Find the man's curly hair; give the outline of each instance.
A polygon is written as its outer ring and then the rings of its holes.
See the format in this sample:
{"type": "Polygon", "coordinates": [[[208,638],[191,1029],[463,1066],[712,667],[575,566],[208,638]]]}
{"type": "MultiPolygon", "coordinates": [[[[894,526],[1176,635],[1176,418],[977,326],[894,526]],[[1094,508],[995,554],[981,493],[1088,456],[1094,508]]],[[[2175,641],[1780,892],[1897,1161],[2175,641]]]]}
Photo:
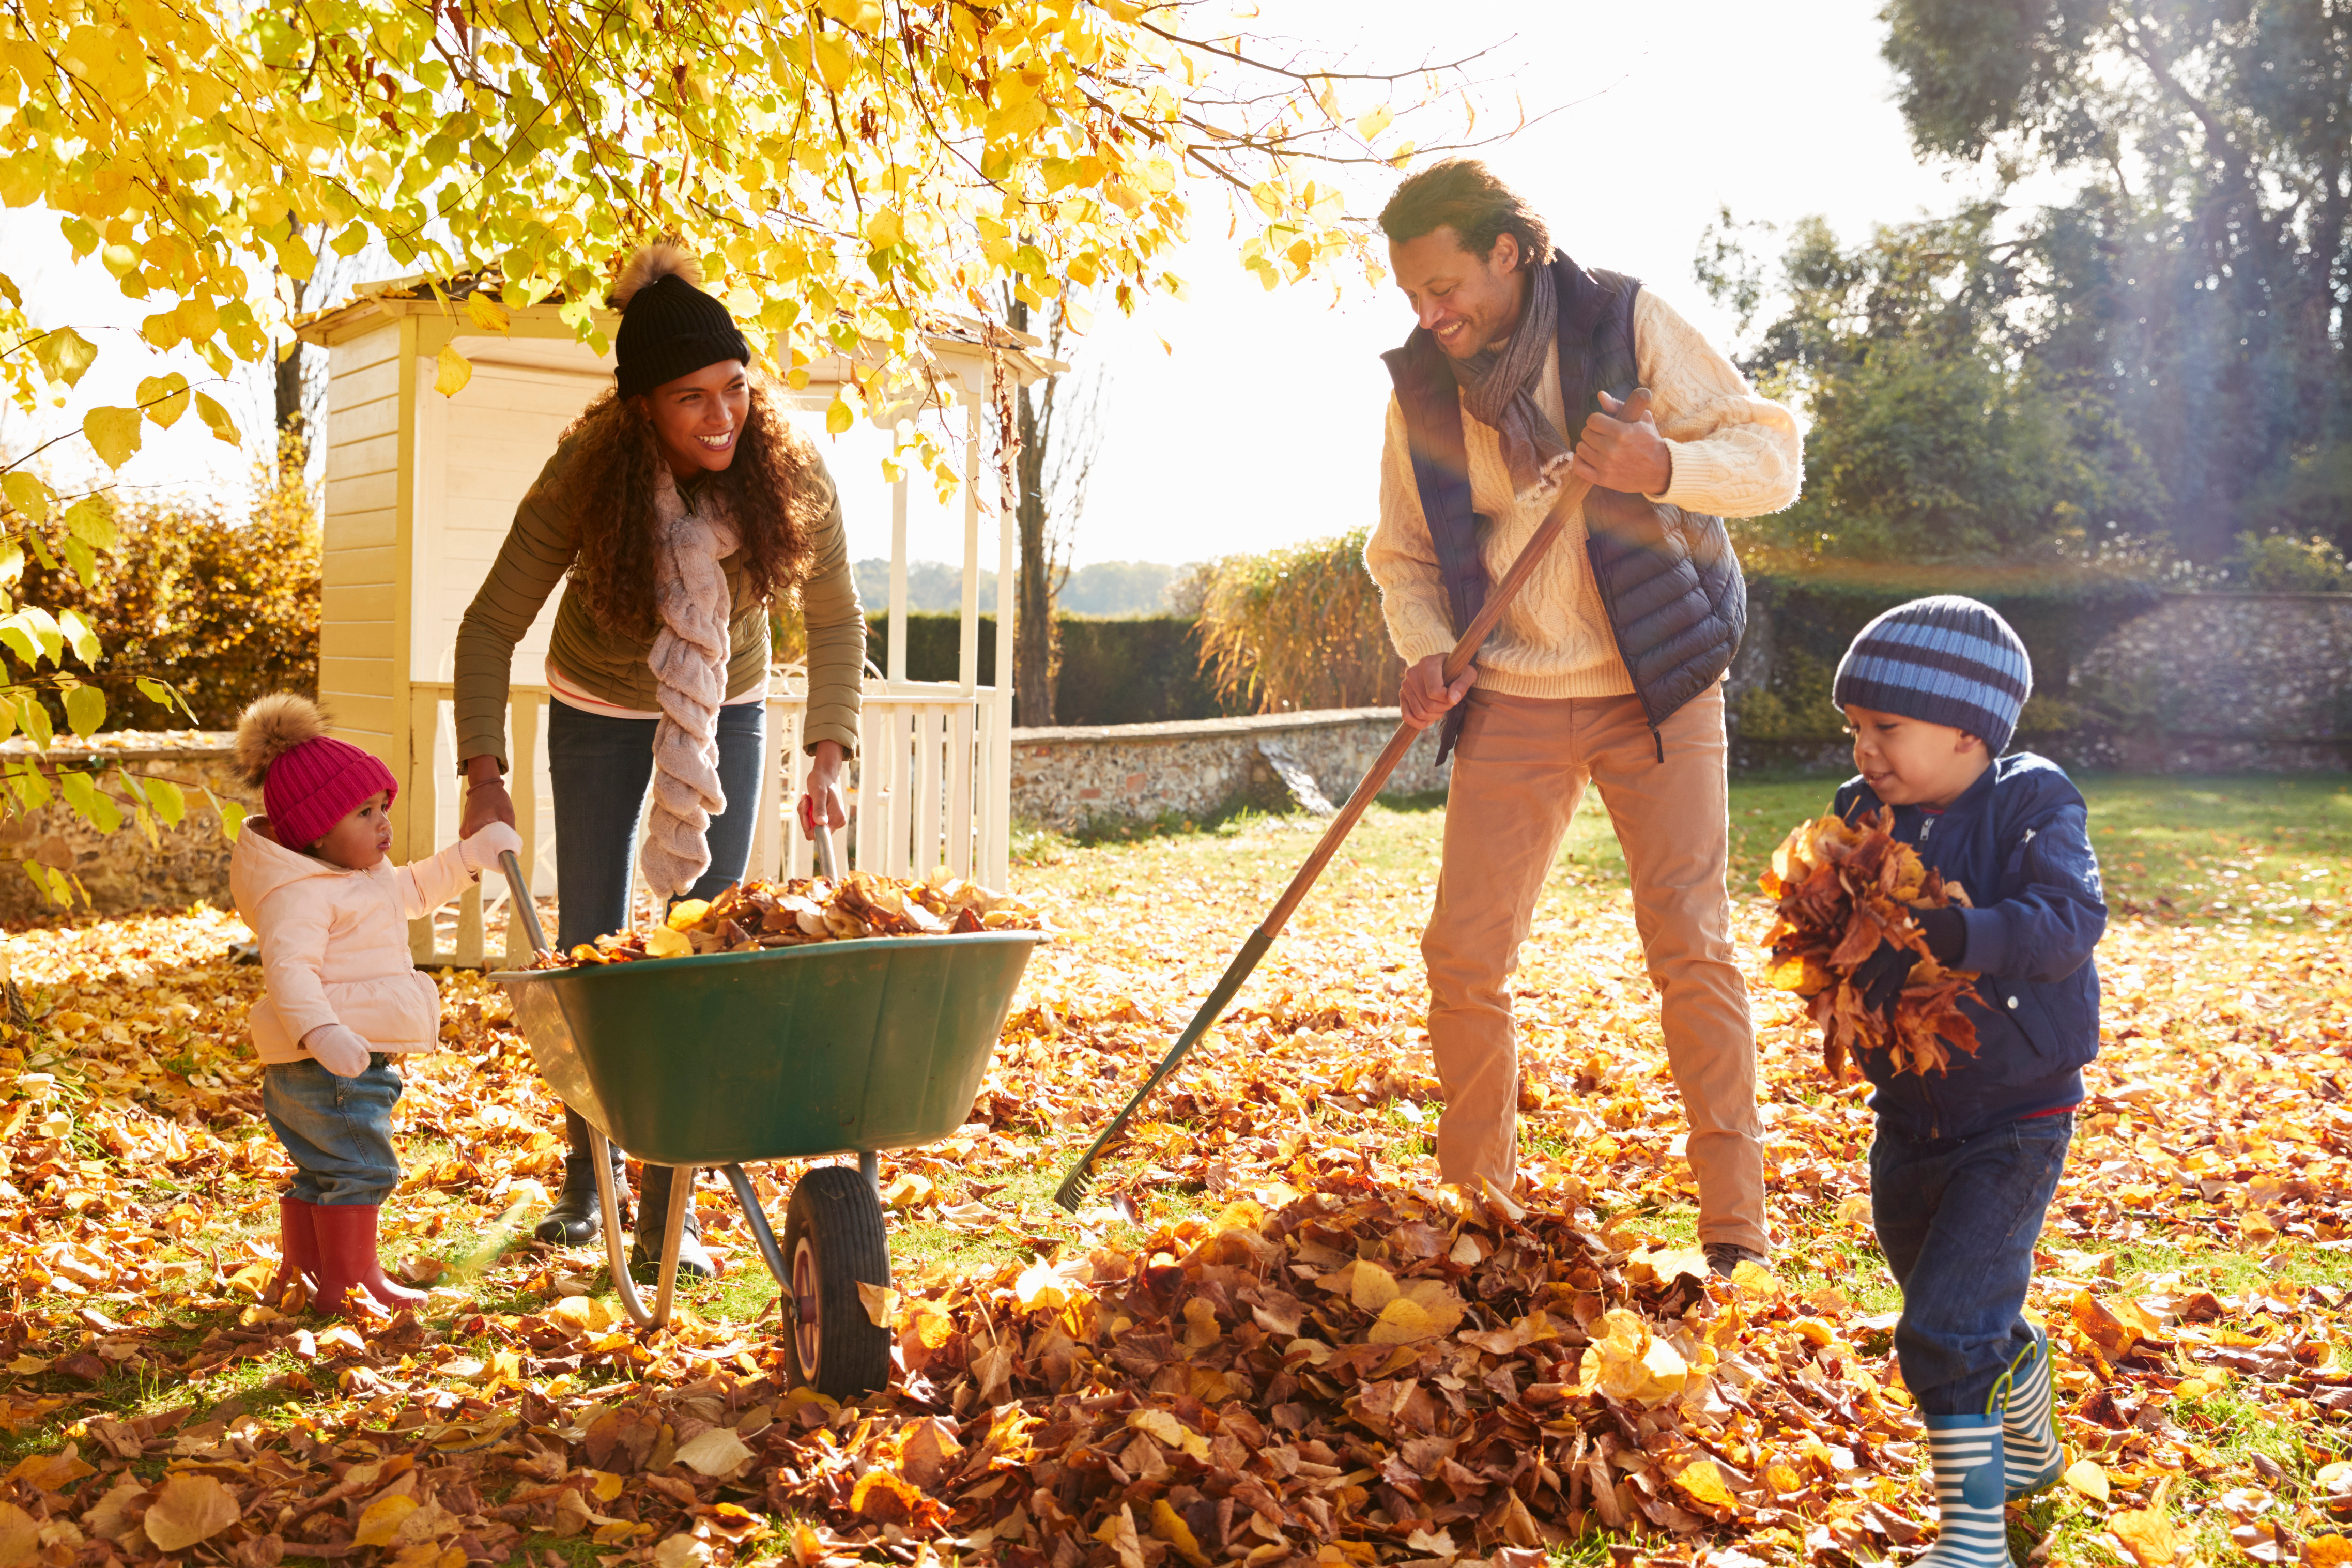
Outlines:
{"type": "MultiPolygon", "coordinates": [[[[573,576],[597,625],[615,636],[649,637],[656,629],[655,498],[664,457],[652,422],[635,404],[608,389],[565,430],[563,440],[576,448],[559,482],[563,503],[579,529],[573,576]]],[[[730,500],[740,535],[741,567],[762,599],[778,600],[795,587],[809,567],[814,536],[834,501],[812,442],[785,417],[774,382],[755,370],[750,373],[751,407],[731,464],[708,479],[730,500]]]]}

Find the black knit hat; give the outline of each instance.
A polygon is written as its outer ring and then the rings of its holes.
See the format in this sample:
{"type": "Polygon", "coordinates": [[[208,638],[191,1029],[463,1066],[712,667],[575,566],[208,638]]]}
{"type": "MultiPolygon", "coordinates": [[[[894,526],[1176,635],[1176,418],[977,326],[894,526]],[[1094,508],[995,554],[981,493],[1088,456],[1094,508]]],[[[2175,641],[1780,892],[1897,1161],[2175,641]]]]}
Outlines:
{"type": "Polygon", "coordinates": [[[1841,709],[1850,705],[1956,728],[1982,739],[1990,755],[1999,756],[2008,745],[2032,683],[2029,654],[2018,635],[1991,606],[1961,595],[1937,595],[1907,602],[1878,616],[1859,633],[1834,674],[1832,701],[1841,709]]]}
{"type": "Polygon", "coordinates": [[[609,299],[624,314],[614,340],[618,395],[630,398],[722,360],[751,361],[751,348],[722,303],[698,289],[698,271],[690,258],[675,247],[660,244],[637,250],[624,269],[609,299]]]}

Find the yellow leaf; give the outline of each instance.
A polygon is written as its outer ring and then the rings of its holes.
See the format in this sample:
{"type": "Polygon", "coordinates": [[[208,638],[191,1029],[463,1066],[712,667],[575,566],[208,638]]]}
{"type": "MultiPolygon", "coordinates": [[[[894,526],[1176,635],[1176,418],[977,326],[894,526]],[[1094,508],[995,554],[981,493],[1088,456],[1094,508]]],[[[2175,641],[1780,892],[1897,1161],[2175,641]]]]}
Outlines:
{"type": "Polygon", "coordinates": [[[1164,1498],[1154,1500],[1151,1510],[1152,1533],[1169,1544],[1180,1557],[1195,1568],[1205,1568],[1208,1561],[1192,1531],[1164,1498]]]}
{"type": "Polygon", "coordinates": [[[2302,1562],[2308,1568],[2340,1568],[2352,1563],[2352,1541],[2340,1534],[2330,1534],[2306,1539],[2302,1549],[2302,1562]]]}
{"type": "Polygon", "coordinates": [[[1775,1493],[1785,1496],[1795,1493],[1802,1489],[1802,1479],[1793,1468],[1781,1463],[1766,1467],[1763,1479],[1775,1493]]]}
{"type": "Polygon", "coordinates": [[[7,1475],[9,1479],[26,1481],[41,1492],[56,1492],[93,1473],[96,1468],[79,1458],[78,1445],[70,1444],[56,1454],[30,1456],[19,1461],[7,1475]]]}
{"type": "Polygon", "coordinates": [[[467,315],[473,323],[480,328],[505,335],[509,334],[509,318],[500,303],[478,290],[468,295],[465,302],[467,315]]]}
{"type": "Polygon", "coordinates": [[[861,1302],[870,1321],[876,1327],[888,1329],[892,1327],[898,1293],[893,1289],[875,1285],[866,1281],[857,1281],[861,1302]]]}
{"type": "Polygon", "coordinates": [[[185,410],[190,400],[186,377],[174,371],[165,376],[144,378],[138,384],[136,397],[146,416],[158,426],[169,428],[185,410]]]}
{"type": "Polygon", "coordinates": [[[40,1523],[14,1503],[0,1502],[0,1568],[16,1568],[33,1560],[39,1549],[40,1523]]]}
{"type": "Polygon", "coordinates": [[[736,1474],[753,1458],[752,1451],[731,1430],[714,1426],[698,1434],[677,1450],[676,1460],[707,1477],[723,1478],[736,1474]]]}
{"type": "Polygon", "coordinates": [[[904,237],[903,218],[895,208],[884,207],[874,214],[868,220],[866,229],[866,237],[869,244],[877,249],[886,248],[898,245],[904,237]]]}
{"type": "Polygon", "coordinates": [[[2104,1506],[2110,1499],[2109,1479],[2103,1467],[2095,1460],[2085,1458],[2077,1460],[2065,1470],[2063,1479],[2070,1488],[2084,1496],[2104,1506]]]}
{"type": "Polygon", "coordinates": [[[2166,1510],[2164,1496],[2169,1482],[2158,1483],[2147,1509],[2126,1510],[2113,1515],[2108,1528],[2144,1568],[2172,1568],[2179,1543],[2179,1533],[2166,1510]]]}
{"type": "Polygon", "coordinates": [[[845,401],[837,394],[826,409],[825,423],[828,434],[838,436],[849,430],[855,423],[855,415],[845,401]]]}
{"type": "Polygon", "coordinates": [[[1383,1308],[1367,1337],[1367,1342],[1373,1344],[1407,1344],[1435,1337],[1441,1331],[1430,1313],[1418,1303],[1400,1295],[1383,1308]]]}
{"type": "Polygon", "coordinates": [[[1708,1508],[1729,1511],[1737,1511],[1737,1500],[1729,1489],[1720,1471],[1712,1460],[1699,1458],[1674,1477],[1675,1483],[1689,1496],[1708,1508]]]}
{"type": "Polygon", "coordinates": [[[1393,1276],[1378,1263],[1360,1258],[1353,1266],[1349,1293],[1353,1304],[1368,1312],[1381,1313],[1401,1293],[1393,1276]]]}
{"type": "Polygon", "coordinates": [[[368,1505],[360,1517],[353,1539],[355,1546],[388,1546],[396,1536],[401,1525],[419,1506],[415,1499],[405,1494],[397,1493],[379,1498],[368,1505]]]}
{"type": "Polygon", "coordinates": [[[645,945],[646,953],[652,958],[670,958],[690,955],[693,950],[690,939],[685,934],[662,926],[648,933],[645,945]]]}
{"type": "Polygon", "coordinates": [[[1375,107],[1359,117],[1356,122],[1357,133],[1367,142],[1376,138],[1393,121],[1394,116],[1388,105],[1382,104],[1375,107]]]}
{"type": "Polygon", "coordinates": [[[197,414],[217,439],[233,446],[240,445],[241,437],[232,418],[225,408],[205,393],[196,392],[194,397],[197,414]]]}
{"type": "Polygon", "coordinates": [[[625,1486],[624,1478],[615,1473],[590,1469],[585,1472],[591,1479],[591,1488],[593,1495],[599,1502],[611,1502],[619,1496],[625,1486]]]}
{"type": "Polygon", "coordinates": [[[828,89],[838,92],[846,85],[852,71],[852,60],[846,45],[829,35],[819,33],[813,37],[815,67],[828,89]]]}
{"type": "MultiPolygon", "coordinates": [[[[157,1548],[168,1553],[180,1552],[221,1531],[237,1520],[240,1511],[233,1494],[221,1481],[212,1477],[182,1473],[167,1478],[143,1520],[145,1532],[157,1548]]],[[[414,1500],[404,1500],[413,1510],[414,1500]]]]}
{"type": "Polygon", "coordinates": [[[469,383],[472,374],[470,363],[451,345],[445,345],[436,357],[435,390],[444,395],[453,397],[469,383]]]}
{"type": "Polygon", "coordinates": [[[95,453],[109,468],[118,468],[141,448],[142,416],[137,409],[103,406],[90,409],[83,417],[82,429],[95,453]]]}

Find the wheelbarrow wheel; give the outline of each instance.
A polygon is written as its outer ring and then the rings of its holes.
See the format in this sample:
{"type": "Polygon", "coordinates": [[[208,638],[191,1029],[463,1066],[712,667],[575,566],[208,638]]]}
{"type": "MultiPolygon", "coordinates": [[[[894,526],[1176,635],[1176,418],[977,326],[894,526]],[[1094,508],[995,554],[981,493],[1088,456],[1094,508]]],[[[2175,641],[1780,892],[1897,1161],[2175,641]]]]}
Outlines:
{"type": "Polygon", "coordinates": [[[880,1203],[870,1183],[855,1167],[825,1166],[808,1171],[795,1184],[789,1202],[782,1251],[789,1276],[784,1288],[783,1321],[795,1380],[838,1400],[883,1389],[889,1377],[892,1338],[888,1330],[873,1322],[858,1288],[863,1283],[887,1289],[891,1279],[886,1229],[880,1203]]]}

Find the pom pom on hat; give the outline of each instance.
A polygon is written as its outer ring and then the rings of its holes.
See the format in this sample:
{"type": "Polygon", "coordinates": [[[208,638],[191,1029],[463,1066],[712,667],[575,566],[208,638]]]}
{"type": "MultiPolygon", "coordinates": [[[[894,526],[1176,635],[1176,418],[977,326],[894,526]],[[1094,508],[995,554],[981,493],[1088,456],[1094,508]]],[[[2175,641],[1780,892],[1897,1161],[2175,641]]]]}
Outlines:
{"type": "Polygon", "coordinates": [[[257,700],[241,715],[236,732],[236,753],[249,780],[262,789],[265,808],[279,843],[298,850],[316,842],[352,810],[378,792],[395,798],[398,786],[388,767],[371,752],[327,734],[328,719],[314,702],[293,693],[274,693],[257,700]]]}
{"type": "Polygon", "coordinates": [[[644,247],[635,252],[623,268],[608,296],[610,306],[625,311],[633,299],[645,288],[665,278],[675,277],[698,289],[701,279],[699,265],[678,246],[664,243],[644,247]]]}
{"type": "Polygon", "coordinates": [[[1983,740],[1990,756],[2004,752],[2032,688],[2031,658],[2018,633],[1990,606],[1966,596],[1944,595],[1910,601],[1879,615],[1858,634],[1834,673],[1832,700],[1841,710],[1850,705],[1955,728],[1983,740]]]}

